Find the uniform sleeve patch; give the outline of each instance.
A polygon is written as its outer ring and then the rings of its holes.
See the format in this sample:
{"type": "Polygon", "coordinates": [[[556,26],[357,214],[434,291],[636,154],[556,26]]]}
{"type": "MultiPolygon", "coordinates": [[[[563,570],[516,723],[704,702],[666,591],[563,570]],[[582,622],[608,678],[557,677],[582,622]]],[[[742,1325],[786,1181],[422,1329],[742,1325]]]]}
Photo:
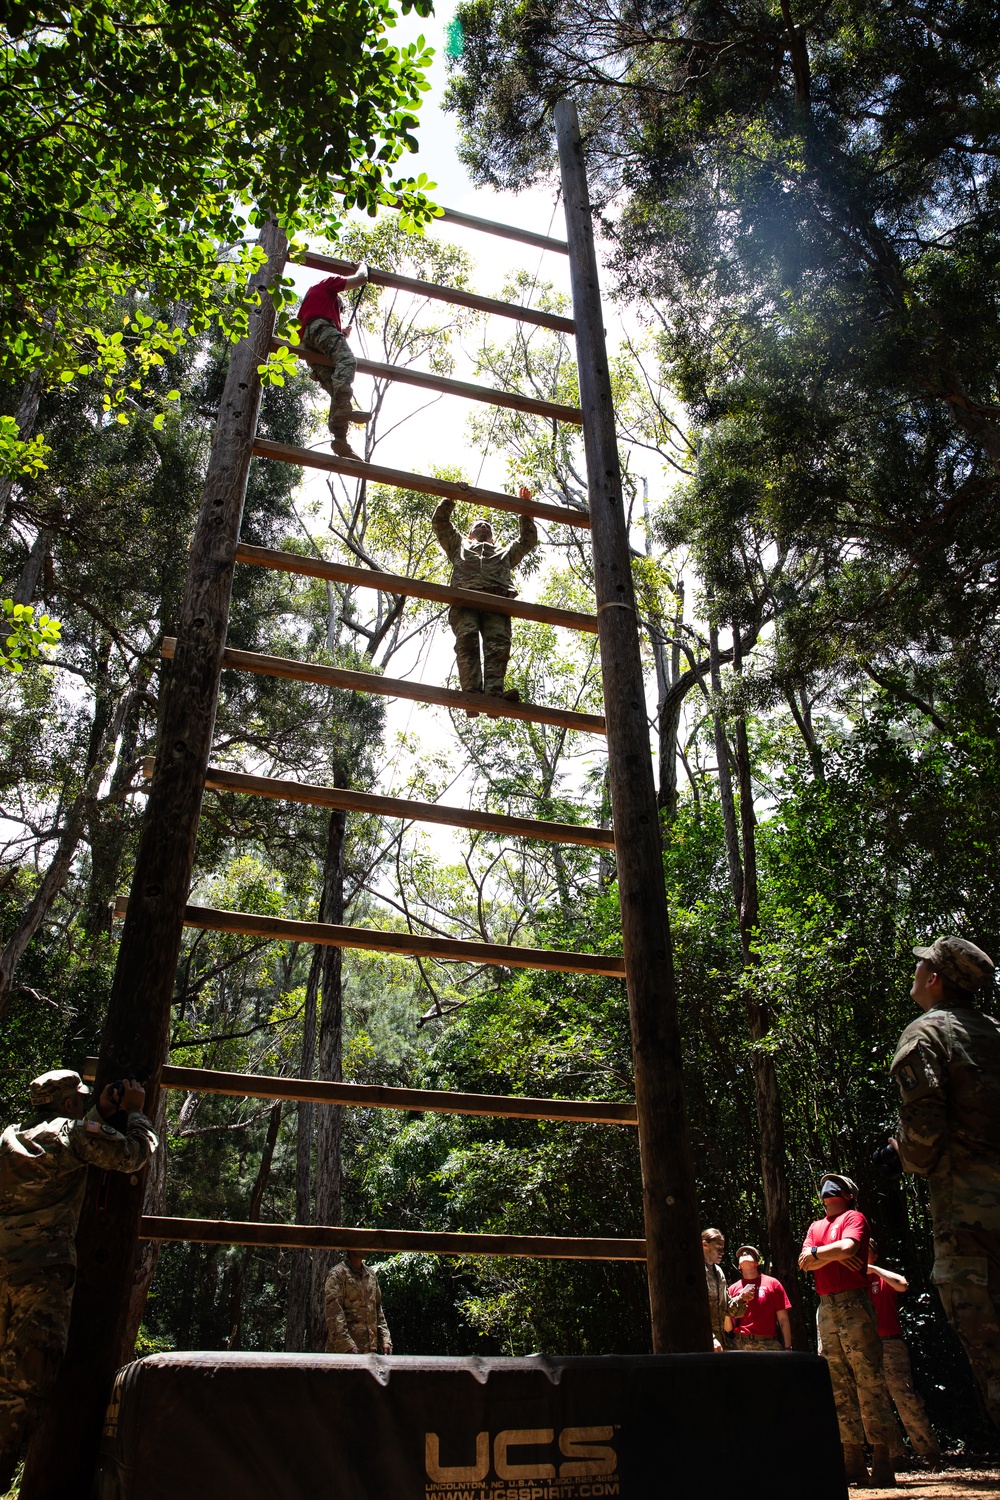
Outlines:
{"type": "Polygon", "coordinates": [[[118,1133],[114,1126],[103,1122],[100,1127],[101,1133],[113,1137],[117,1137],[118,1133]]]}
{"type": "Polygon", "coordinates": [[[909,1092],[919,1084],[920,1080],[915,1068],[909,1063],[903,1063],[897,1071],[897,1079],[904,1092],[909,1092]]]}
{"type": "Polygon", "coordinates": [[[99,1133],[105,1128],[100,1122],[92,1120],[86,1120],[86,1131],[89,1133],[99,1133]]]}

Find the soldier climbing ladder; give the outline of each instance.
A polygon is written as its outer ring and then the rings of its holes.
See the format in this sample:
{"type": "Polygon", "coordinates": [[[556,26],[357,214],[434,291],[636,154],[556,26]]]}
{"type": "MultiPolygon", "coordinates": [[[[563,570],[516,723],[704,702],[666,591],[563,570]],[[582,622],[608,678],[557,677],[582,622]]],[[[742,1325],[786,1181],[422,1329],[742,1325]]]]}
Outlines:
{"type": "MultiPolygon", "coordinates": [[[[372,269],[372,282],[576,335],[581,409],[361,360],[365,372],[583,426],[590,511],[561,507],[257,439],[261,366],[274,346],[274,309],[266,290],[284,269],[288,241],[273,220],[260,233],[268,260],[251,284],[262,295],[229,365],[176,638],[162,643],[171,666],[164,696],[158,747],[130,896],[116,903],[124,926],[96,1078],[102,1083],[142,1057],[157,1060],[151,1087],[190,1088],[246,1096],[526,1119],[567,1120],[637,1127],[643,1179],[645,1240],[465,1234],[141,1218],[142,1183],[107,1184],[99,1206],[91,1189],[80,1226],[80,1264],[70,1346],[54,1401],[33,1450],[21,1495],[40,1500],[68,1482],[85,1485],[93,1471],[103,1413],[114,1373],[132,1352],[122,1348],[136,1248],[139,1239],[593,1259],[646,1260],[655,1351],[684,1351],[710,1348],[694,1179],[682,1089],[680,1045],[640,649],[589,201],[575,106],[563,100],[555,109],[567,227],[567,242],[445,211],[444,219],[569,255],[574,315],[573,320],[372,269]],[[184,925],[320,944],[626,978],[637,1094],[635,1104],[510,1098],[239,1075],[165,1066],[174,978],[184,925]],[[531,949],[214,910],[188,904],[200,807],[205,787],[616,850],[623,940],[623,957],[531,949]],[[607,737],[614,833],[243,774],[210,765],[218,677],[222,670],[248,671],[463,708],[471,703],[498,717],[557,725],[607,737]],[[475,695],[227,648],[225,636],[235,565],[275,568],[597,633],[606,713],[599,716],[475,695]],[[555,609],[249,546],[238,539],[251,456],[314,468],[591,530],[596,600],[595,614],[555,609]]],[[[310,253],[306,265],[337,273],[347,263],[310,253]]],[[[322,362],[323,356],[297,349],[302,358],[322,362]]]]}

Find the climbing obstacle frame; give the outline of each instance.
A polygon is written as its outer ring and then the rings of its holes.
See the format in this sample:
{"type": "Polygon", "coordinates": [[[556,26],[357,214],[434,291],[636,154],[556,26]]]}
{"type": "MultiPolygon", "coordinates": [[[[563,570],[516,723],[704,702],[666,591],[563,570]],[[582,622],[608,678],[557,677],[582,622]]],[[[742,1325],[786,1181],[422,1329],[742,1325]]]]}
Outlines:
{"type": "MultiPolygon", "coordinates": [[[[92,1183],[80,1227],[80,1266],[69,1351],[54,1401],[32,1453],[22,1495],[37,1500],[93,1473],[102,1419],[115,1372],[132,1354],[124,1345],[135,1253],[140,1239],[597,1259],[646,1261],[655,1352],[701,1351],[710,1347],[695,1187],[681,1081],[681,1055],[637,619],[586,176],[575,108],[565,100],[555,107],[567,231],[566,242],[446,211],[444,219],[569,255],[574,317],[570,319],[373,269],[371,282],[575,335],[581,392],[580,409],[360,360],[361,371],[583,426],[590,506],[587,512],[295,448],[257,438],[261,366],[274,346],[274,309],[266,291],[285,266],[288,241],[273,221],[260,234],[268,261],[252,283],[261,294],[246,337],[234,348],[220,410],[176,638],[163,642],[163,656],[173,662],[164,689],[159,742],[131,891],[116,904],[124,925],[105,1033],[94,1071],[99,1084],[146,1058],[157,1063],[150,1087],[182,1087],[260,1097],[525,1119],[572,1120],[637,1129],[643,1176],[645,1239],[629,1240],[406,1232],[336,1226],[245,1224],[142,1217],[142,1183],[112,1174],[99,1193],[92,1183]],[[170,1006],[184,925],[312,943],[623,978],[627,984],[635,1071],[635,1103],[506,1098],[243,1076],[167,1066],[170,1006]],[[194,907],[188,900],[200,808],[205,788],[615,850],[622,920],[622,957],[528,949],[194,907]],[[607,736],[613,822],[611,832],[241,774],[210,765],[219,674],[224,670],[248,671],[399,697],[607,736]],[[605,715],[582,714],[230,649],[225,636],[235,566],[265,567],[537,620],[598,635],[605,715]],[[251,458],[291,463],[591,530],[595,583],[594,613],[558,610],[250,546],[239,541],[244,498],[251,458]]],[[[330,273],[354,268],[346,263],[310,253],[305,264],[330,273]]]]}

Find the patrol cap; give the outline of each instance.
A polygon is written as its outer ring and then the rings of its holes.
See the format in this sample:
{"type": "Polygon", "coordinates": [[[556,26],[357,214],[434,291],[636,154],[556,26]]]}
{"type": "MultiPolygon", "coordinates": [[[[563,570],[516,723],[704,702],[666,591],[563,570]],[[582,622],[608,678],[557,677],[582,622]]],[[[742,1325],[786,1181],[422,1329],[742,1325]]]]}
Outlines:
{"type": "Polygon", "coordinates": [[[945,978],[964,990],[975,991],[983,987],[994,977],[995,966],[991,958],[981,949],[967,940],[950,935],[938,938],[929,946],[914,946],[912,950],[917,957],[926,961],[945,978]]]}
{"type": "Polygon", "coordinates": [[[745,1258],[753,1258],[759,1266],[762,1262],[761,1252],[751,1245],[741,1245],[736,1252],[736,1260],[739,1261],[745,1258]]]}
{"type": "Polygon", "coordinates": [[[856,1199],[858,1192],[857,1185],[849,1177],[833,1172],[824,1172],[819,1179],[819,1188],[820,1196],[832,1196],[836,1195],[830,1192],[829,1187],[831,1185],[842,1190],[840,1195],[856,1199]]]}
{"type": "Polygon", "coordinates": [[[29,1085],[29,1093],[32,1104],[38,1107],[55,1103],[74,1093],[89,1097],[90,1089],[85,1085],[77,1072],[65,1069],[56,1069],[45,1073],[32,1080],[29,1085]]]}

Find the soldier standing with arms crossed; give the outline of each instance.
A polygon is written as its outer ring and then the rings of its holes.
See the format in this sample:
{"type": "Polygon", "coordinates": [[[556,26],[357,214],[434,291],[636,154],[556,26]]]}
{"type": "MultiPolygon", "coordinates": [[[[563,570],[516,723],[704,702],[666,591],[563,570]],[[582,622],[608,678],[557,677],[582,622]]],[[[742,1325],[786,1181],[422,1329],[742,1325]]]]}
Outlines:
{"type": "Polygon", "coordinates": [[[947,1316],[964,1347],[991,1420],[1000,1428],[1000,1022],[980,1010],[975,993],[993,981],[994,963],[982,949],[960,937],[946,936],[912,950],[918,959],[910,994],[922,1013],[901,1034],[890,1070],[900,1092],[898,1133],[875,1159],[886,1171],[915,1173],[928,1178],[934,1240],[933,1277],[947,1316]]]}
{"type": "Polygon", "coordinates": [[[9,1126],[0,1138],[0,1493],[9,1488],[22,1446],[55,1379],[66,1348],[76,1269],[75,1238],[90,1164],[109,1171],[140,1172],[159,1144],[151,1123],[142,1112],[145,1100],[144,1089],[134,1081],[124,1081],[120,1091],[108,1084],[96,1107],[85,1113],[91,1094],[75,1071],[59,1069],[35,1078],[28,1087],[35,1116],[28,1126],[9,1126]],[[121,1110],[128,1116],[124,1135],[109,1122],[121,1110]]]}
{"type": "Polygon", "coordinates": [[[824,1173],[818,1185],[826,1217],[814,1222],[807,1232],[798,1262],[800,1271],[814,1275],[820,1303],[817,1318],[820,1352],[828,1362],[849,1483],[866,1486],[870,1480],[863,1447],[866,1437],[873,1447],[871,1482],[889,1488],[896,1484],[890,1455],[896,1436],[896,1426],[883,1376],[883,1350],[868,1287],[868,1247],[870,1236],[866,1217],[856,1208],[857,1186],[842,1174],[824,1173]]]}

